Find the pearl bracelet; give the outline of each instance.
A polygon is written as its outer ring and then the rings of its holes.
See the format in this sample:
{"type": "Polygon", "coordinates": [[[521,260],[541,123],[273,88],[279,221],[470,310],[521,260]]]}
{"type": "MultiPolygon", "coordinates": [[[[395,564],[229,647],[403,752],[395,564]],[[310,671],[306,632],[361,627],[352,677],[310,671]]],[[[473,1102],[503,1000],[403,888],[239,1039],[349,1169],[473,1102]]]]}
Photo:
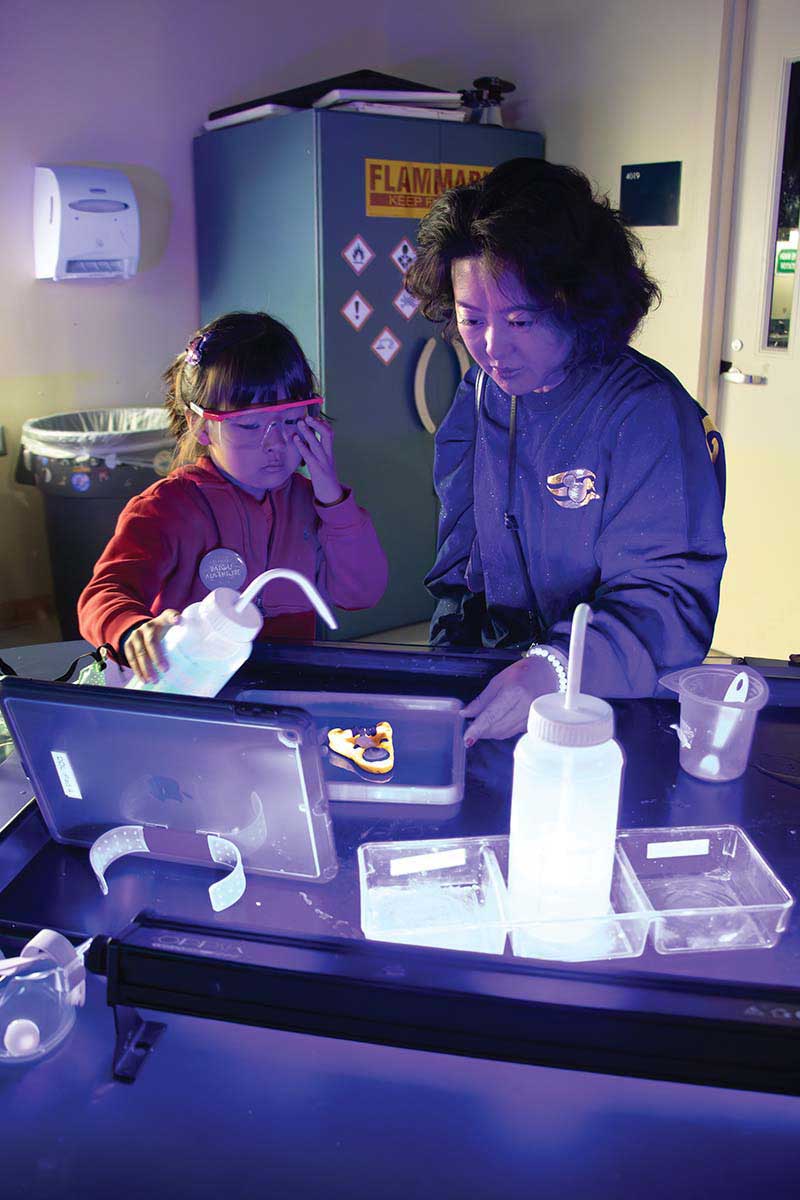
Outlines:
{"type": "Polygon", "coordinates": [[[553,650],[544,645],[535,644],[523,653],[523,658],[539,657],[543,658],[551,665],[555,672],[558,684],[557,691],[560,693],[565,693],[567,688],[567,672],[561,660],[553,650]]]}

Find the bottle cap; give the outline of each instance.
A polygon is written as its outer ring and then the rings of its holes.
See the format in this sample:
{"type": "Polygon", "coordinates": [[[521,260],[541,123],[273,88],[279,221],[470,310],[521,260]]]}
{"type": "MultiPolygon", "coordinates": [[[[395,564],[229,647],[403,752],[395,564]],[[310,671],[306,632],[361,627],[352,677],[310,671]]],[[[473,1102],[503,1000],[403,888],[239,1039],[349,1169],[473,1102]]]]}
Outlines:
{"type": "Polygon", "coordinates": [[[613,738],[614,728],[613,711],[606,701],[580,691],[586,628],[592,619],[592,610],[588,604],[582,603],[576,607],[573,615],[569,651],[567,687],[565,693],[546,694],[535,699],[529,711],[528,732],[545,742],[563,746],[594,746],[613,738]]]}
{"type": "Polygon", "coordinates": [[[199,604],[199,615],[208,629],[236,643],[251,642],[261,629],[263,618],[255,605],[249,603],[239,610],[235,607],[241,600],[240,594],[235,590],[223,587],[212,590],[199,604]]]}
{"type": "Polygon", "coordinates": [[[528,722],[528,731],[532,736],[549,743],[562,746],[583,747],[598,745],[614,737],[614,720],[613,711],[607,702],[597,697],[580,693],[575,698],[575,705],[566,708],[564,693],[550,693],[538,697],[531,705],[528,722]]]}

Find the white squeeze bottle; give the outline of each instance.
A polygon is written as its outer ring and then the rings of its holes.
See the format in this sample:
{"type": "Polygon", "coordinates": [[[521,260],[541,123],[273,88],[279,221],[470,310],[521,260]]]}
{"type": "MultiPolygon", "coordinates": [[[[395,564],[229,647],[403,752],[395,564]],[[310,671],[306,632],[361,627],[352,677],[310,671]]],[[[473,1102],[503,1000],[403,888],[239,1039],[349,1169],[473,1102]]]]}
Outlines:
{"type": "Polygon", "coordinates": [[[163,646],[168,665],[155,682],[145,684],[135,677],[126,686],[130,689],[208,697],[214,697],[249,657],[253,641],[261,629],[263,617],[252,601],[264,585],[276,577],[291,579],[301,587],[330,628],[338,627],[335,618],[315,587],[301,574],[290,569],[276,568],[257,576],[241,595],[234,589],[222,587],[212,590],[202,601],[191,604],[183,611],[179,622],[168,629],[164,637],[163,646]]]}
{"type": "Polygon", "coordinates": [[[603,956],[603,942],[609,935],[607,922],[582,919],[602,917],[609,913],[623,761],[623,753],[614,738],[613,712],[608,702],[579,692],[586,626],[592,615],[589,605],[579,604],[573,616],[566,693],[546,694],[533,701],[526,731],[515,747],[509,846],[509,914],[513,927],[526,922],[550,922],[530,928],[511,928],[512,949],[517,956],[545,958],[587,958],[603,956]]]}

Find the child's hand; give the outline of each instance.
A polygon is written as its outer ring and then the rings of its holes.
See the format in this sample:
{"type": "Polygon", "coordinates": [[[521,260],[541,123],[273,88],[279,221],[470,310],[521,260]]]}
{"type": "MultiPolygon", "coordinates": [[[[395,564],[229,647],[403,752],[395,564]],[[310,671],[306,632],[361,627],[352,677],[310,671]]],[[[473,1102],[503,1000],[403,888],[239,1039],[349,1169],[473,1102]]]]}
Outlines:
{"type": "Polygon", "coordinates": [[[166,609],[159,616],[136,627],[124,642],[124,655],[137,678],[144,683],[157,681],[159,672],[166,669],[168,662],[162,646],[162,640],[169,627],[180,621],[180,613],[176,610],[166,609]]]}
{"type": "Polygon", "coordinates": [[[293,441],[308,469],[316,500],[322,504],[329,505],[337,503],[343,497],[343,489],[339,481],[333,457],[333,431],[329,423],[310,416],[299,421],[293,441]]]}

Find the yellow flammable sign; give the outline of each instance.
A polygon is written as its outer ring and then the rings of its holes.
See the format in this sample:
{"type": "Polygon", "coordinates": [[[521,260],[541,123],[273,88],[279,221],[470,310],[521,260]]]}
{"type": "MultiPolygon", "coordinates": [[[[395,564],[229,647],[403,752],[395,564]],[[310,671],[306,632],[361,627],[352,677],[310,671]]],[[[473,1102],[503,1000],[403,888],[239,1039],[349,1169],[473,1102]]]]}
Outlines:
{"type": "Polygon", "coordinates": [[[426,217],[434,199],[450,188],[477,181],[490,172],[493,167],[460,164],[420,162],[366,158],[365,166],[366,215],[378,217],[426,217]]]}

